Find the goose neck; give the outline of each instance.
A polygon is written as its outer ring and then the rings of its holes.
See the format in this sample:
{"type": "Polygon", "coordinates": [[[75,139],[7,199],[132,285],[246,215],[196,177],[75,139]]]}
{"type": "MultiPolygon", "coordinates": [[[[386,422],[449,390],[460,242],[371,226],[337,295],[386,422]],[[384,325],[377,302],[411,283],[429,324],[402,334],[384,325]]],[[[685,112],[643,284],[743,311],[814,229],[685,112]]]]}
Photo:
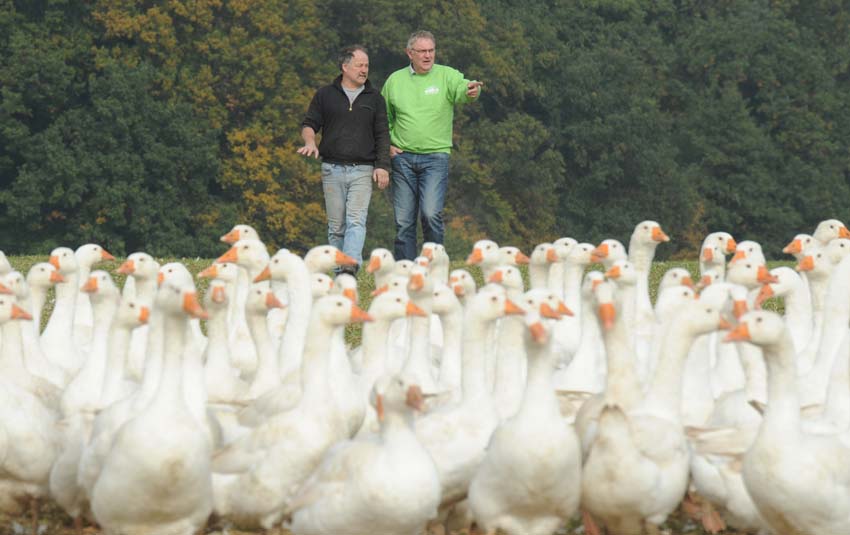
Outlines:
{"type": "Polygon", "coordinates": [[[154,403],[161,408],[169,407],[171,409],[181,405],[185,407],[183,380],[184,373],[183,368],[183,356],[186,337],[189,331],[189,324],[186,317],[182,314],[166,314],[167,317],[163,335],[162,366],[161,374],[154,403]]]}
{"type": "Polygon", "coordinates": [[[694,341],[694,336],[689,332],[682,329],[681,322],[674,321],[668,327],[657,367],[645,400],[646,405],[665,412],[672,420],[681,421],[682,388],[685,360],[694,341]]]}

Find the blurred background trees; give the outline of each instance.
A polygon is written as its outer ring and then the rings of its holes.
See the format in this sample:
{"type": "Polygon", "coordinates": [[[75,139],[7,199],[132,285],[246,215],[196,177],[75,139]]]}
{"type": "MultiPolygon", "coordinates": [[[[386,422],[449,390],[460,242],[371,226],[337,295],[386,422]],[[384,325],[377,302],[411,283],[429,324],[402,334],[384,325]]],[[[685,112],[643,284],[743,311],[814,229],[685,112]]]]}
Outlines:
{"type": "MultiPolygon", "coordinates": [[[[143,249],[154,254],[213,256],[222,249],[216,239],[237,222],[250,222],[270,245],[301,251],[327,239],[318,164],[297,156],[300,120],[315,89],[336,76],[335,53],[343,45],[358,42],[370,49],[371,79],[379,87],[391,72],[407,64],[403,49],[410,31],[427,28],[437,35],[438,60],[486,83],[480,103],[458,107],[447,210],[449,252],[461,256],[481,236],[524,248],[566,235],[594,243],[610,236],[625,241],[637,221],[657,219],[674,239],[659,255],[693,256],[705,232],[725,229],[740,239],[758,239],[773,258],[795,233],[831,216],[850,221],[850,2],[833,0],[662,0],[650,3],[633,0],[526,1],[478,0],[407,2],[388,0],[356,3],[345,0],[0,0],[0,229],[0,249],[10,253],[42,252],[53,246],[98,241],[117,255],[143,249]]],[[[391,247],[394,231],[388,194],[374,190],[366,247],[391,247]]]]}

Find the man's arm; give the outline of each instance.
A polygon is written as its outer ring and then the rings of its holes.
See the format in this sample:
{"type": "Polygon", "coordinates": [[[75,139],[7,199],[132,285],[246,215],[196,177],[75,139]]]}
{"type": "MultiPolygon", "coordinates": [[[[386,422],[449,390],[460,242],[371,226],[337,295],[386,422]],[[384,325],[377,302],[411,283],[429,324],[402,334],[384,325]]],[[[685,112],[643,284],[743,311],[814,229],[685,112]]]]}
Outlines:
{"type": "Polygon", "coordinates": [[[385,103],[383,97],[378,95],[379,104],[376,106],[376,110],[373,127],[373,133],[375,141],[376,157],[375,168],[373,174],[373,179],[381,190],[385,188],[389,181],[390,159],[390,143],[388,122],[385,103]]]}
{"type": "MultiPolygon", "coordinates": [[[[392,139],[392,133],[395,123],[395,110],[391,103],[391,99],[389,95],[391,90],[390,88],[392,81],[392,77],[389,77],[381,91],[381,95],[385,101],[386,105],[386,115],[390,140],[392,139]]],[[[390,144],[390,158],[394,157],[404,151],[390,144]]]]}
{"type": "Polygon", "coordinates": [[[321,129],[323,122],[323,115],[318,91],[312,99],[302,124],[301,135],[305,145],[296,150],[298,153],[308,157],[313,156],[319,159],[319,151],[315,141],[315,135],[321,129]]]}

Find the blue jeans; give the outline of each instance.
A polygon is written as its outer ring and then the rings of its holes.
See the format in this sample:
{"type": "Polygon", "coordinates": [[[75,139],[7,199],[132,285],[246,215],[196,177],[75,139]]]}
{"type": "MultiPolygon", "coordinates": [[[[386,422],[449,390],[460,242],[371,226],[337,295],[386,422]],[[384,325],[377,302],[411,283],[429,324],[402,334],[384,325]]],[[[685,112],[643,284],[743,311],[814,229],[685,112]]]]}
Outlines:
{"type": "Polygon", "coordinates": [[[322,180],[328,224],[328,242],[357,261],[359,267],[362,263],[362,252],[365,240],[367,216],[372,190],[373,165],[347,165],[324,163],[321,166],[322,180]]]}
{"type": "Polygon", "coordinates": [[[416,241],[416,233],[417,217],[421,219],[424,241],[442,244],[444,237],[443,211],[448,181],[449,153],[420,154],[404,152],[392,157],[392,190],[394,214],[397,233],[395,241],[394,254],[396,259],[414,259],[419,253],[416,241]]]}

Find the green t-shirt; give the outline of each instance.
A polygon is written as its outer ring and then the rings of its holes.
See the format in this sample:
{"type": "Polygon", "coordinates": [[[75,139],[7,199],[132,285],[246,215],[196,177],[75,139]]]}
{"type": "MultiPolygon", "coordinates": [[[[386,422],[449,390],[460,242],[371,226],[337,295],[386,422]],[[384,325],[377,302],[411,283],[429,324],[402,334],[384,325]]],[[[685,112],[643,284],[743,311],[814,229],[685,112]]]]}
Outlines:
{"type": "Polygon", "coordinates": [[[454,104],[472,101],[466,94],[468,81],[459,70],[435,63],[427,74],[415,74],[410,65],[391,74],[382,88],[382,94],[386,102],[391,144],[405,151],[418,153],[451,152],[454,104]]]}

